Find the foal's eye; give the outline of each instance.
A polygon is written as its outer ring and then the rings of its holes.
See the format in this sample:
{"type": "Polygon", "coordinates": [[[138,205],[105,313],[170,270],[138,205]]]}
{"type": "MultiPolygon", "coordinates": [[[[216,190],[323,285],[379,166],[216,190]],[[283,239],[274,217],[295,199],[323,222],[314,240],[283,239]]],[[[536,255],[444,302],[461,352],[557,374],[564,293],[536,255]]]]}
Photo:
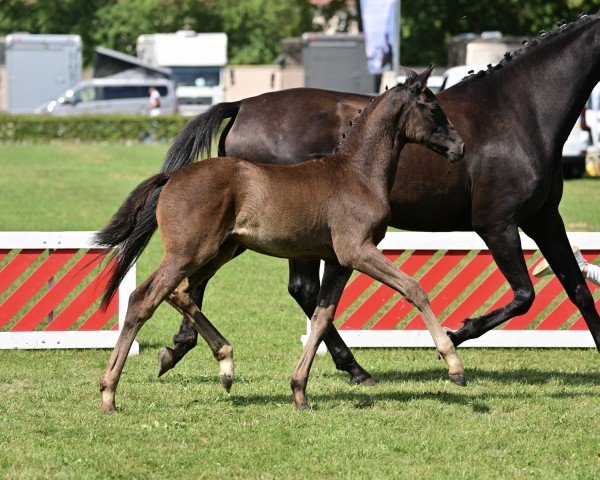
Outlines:
{"type": "Polygon", "coordinates": [[[428,106],[428,111],[429,109],[430,114],[434,115],[434,116],[439,114],[440,113],[440,109],[439,105],[435,104],[437,105],[432,105],[428,106]]]}

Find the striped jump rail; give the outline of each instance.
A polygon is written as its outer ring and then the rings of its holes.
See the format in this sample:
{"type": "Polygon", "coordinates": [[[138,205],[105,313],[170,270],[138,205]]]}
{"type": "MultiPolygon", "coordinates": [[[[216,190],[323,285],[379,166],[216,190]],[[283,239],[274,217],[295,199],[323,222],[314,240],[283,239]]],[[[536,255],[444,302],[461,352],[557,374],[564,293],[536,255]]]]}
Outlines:
{"type": "MultiPolygon", "coordinates": [[[[108,277],[103,273],[102,250],[94,246],[91,239],[94,232],[0,232],[0,349],[111,348],[115,345],[125,317],[129,295],[135,288],[135,265],[128,273],[106,311],[100,309],[100,302],[108,277]]],[[[140,345],[135,341],[129,354],[138,354],[140,345]]]]}
{"type": "MultiPolygon", "coordinates": [[[[432,308],[442,325],[451,329],[457,329],[465,318],[476,317],[506,305],[513,299],[512,290],[496,265],[485,243],[473,232],[432,233],[416,232],[390,232],[378,247],[392,261],[405,272],[417,279],[429,296],[432,308]]],[[[355,273],[346,286],[336,311],[335,324],[346,343],[351,347],[433,347],[433,342],[417,310],[393,290],[363,274],[355,273]]],[[[537,278],[530,274],[542,257],[534,242],[522,233],[521,241],[528,268],[536,293],[536,298],[528,313],[514,318],[479,338],[470,340],[460,345],[467,347],[595,347],[592,338],[583,319],[554,275],[537,278]]],[[[568,233],[571,245],[577,245],[588,262],[600,262],[600,233],[582,233],[568,233]]],[[[600,308],[600,289],[588,282],[596,303],[596,308],[600,308]]],[[[301,338],[304,344],[311,328],[307,321],[307,334],[301,338]]]]}

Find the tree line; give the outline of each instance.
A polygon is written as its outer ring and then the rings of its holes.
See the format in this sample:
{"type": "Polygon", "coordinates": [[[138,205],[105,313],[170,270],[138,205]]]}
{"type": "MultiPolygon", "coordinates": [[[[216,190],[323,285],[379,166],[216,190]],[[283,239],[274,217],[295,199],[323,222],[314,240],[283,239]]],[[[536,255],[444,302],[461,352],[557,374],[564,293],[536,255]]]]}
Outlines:
{"type": "MultiPolygon", "coordinates": [[[[326,19],[342,12],[348,18],[357,18],[356,6],[359,0],[332,0],[329,5],[316,7],[307,0],[0,0],[0,37],[20,30],[35,33],[68,33],[81,35],[84,45],[84,60],[88,65],[92,60],[94,47],[99,45],[135,55],[136,38],[141,34],[189,29],[199,32],[227,32],[229,39],[229,56],[231,64],[249,64],[272,63],[280,51],[280,40],[319,28],[312,22],[317,8],[326,19]]],[[[599,0],[456,0],[405,0],[402,5],[401,63],[405,65],[446,64],[446,41],[451,36],[465,32],[479,33],[488,30],[498,30],[505,34],[535,36],[542,30],[549,30],[560,18],[571,22],[581,10],[595,14],[600,6],[599,0]]],[[[342,28],[347,29],[350,22],[343,22],[342,28]]]]}

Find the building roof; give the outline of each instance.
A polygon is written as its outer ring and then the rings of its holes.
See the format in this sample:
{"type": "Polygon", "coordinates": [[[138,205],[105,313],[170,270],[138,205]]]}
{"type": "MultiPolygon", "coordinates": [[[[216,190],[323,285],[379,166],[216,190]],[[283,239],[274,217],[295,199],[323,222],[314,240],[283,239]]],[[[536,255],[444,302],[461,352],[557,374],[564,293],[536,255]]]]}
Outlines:
{"type": "Polygon", "coordinates": [[[171,69],[155,66],[141,60],[136,57],[120,52],[103,47],[96,47],[94,59],[94,78],[101,78],[115,76],[121,77],[152,78],[171,78],[171,69]]]}

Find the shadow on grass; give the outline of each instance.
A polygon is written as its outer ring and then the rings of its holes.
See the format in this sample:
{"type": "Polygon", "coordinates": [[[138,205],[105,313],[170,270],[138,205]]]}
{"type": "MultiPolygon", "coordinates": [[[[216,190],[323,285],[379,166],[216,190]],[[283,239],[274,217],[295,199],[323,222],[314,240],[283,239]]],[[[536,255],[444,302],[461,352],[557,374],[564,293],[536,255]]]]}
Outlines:
{"type": "MultiPolygon", "coordinates": [[[[567,399],[583,396],[593,398],[597,397],[597,391],[558,392],[548,393],[539,392],[535,395],[524,392],[491,392],[472,394],[443,391],[418,392],[398,391],[377,392],[373,389],[368,392],[355,390],[349,391],[322,394],[324,393],[313,392],[308,395],[309,403],[318,409],[320,403],[326,402],[339,403],[349,403],[358,409],[367,409],[372,408],[379,402],[395,402],[406,403],[414,401],[431,400],[444,404],[462,406],[468,408],[474,413],[486,414],[491,411],[489,403],[494,403],[499,400],[530,401],[534,396],[552,399],[567,399]]],[[[229,398],[230,403],[237,406],[292,404],[294,399],[291,395],[281,395],[277,394],[271,395],[242,395],[232,394],[229,398]]]]}
{"type": "MultiPolygon", "coordinates": [[[[393,391],[381,391],[377,385],[370,387],[355,386],[342,391],[319,393],[315,384],[308,393],[309,401],[314,408],[331,408],[331,404],[350,404],[357,409],[369,409],[381,402],[391,402],[408,403],[414,401],[430,400],[445,405],[456,405],[464,407],[475,413],[486,414],[491,412],[491,405],[503,400],[530,402],[533,398],[566,400],[583,397],[596,398],[598,394],[596,389],[576,390],[545,391],[541,388],[527,391],[511,388],[511,384],[541,386],[551,381],[558,381],[571,386],[600,386],[600,377],[594,374],[573,374],[562,372],[549,372],[532,369],[522,369],[515,372],[501,372],[473,369],[470,373],[472,379],[483,379],[505,383],[502,388],[479,388],[477,392],[453,385],[437,368],[418,372],[405,373],[396,371],[374,372],[380,386],[387,384],[398,384],[398,389],[393,391]],[[445,390],[437,390],[435,384],[429,392],[402,391],[401,382],[439,382],[445,380],[439,387],[445,390]],[[329,403],[328,407],[323,407],[323,403],[329,403]]],[[[235,384],[232,393],[225,402],[238,407],[269,405],[293,404],[292,394],[253,394],[235,393],[235,384]]],[[[216,388],[220,388],[215,378],[202,376],[186,380],[186,382],[213,383],[216,388]]],[[[253,375],[244,379],[245,382],[262,382],[253,375]]],[[[186,409],[196,404],[203,404],[200,399],[186,405],[186,409]]],[[[172,382],[180,382],[181,378],[173,378],[172,382]]]]}
{"type": "MultiPolygon", "coordinates": [[[[600,373],[587,373],[533,369],[534,368],[503,371],[499,371],[474,368],[465,370],[468,382],[476,383],[485,382],[494,382],[509,385],[544,385],[552,382],[572,386],[600,386],[600,373]]],[[[413,382],[420,383],[446,381],[450,382],[444,369],[431,368],[418,371],[380,370],[370,370],[376,384],[384,385],[389,384],[397,384],[403,382],[413,382]]],[[[168,373],[159,379],[166,383],[211,383],[215,382],[218,369],[215,364],[214,374],[198,374],[188,375],[174,371],[168,373]]],[[[267,374],[255,373],[244,377],[236,376],[236,382],[260,382],[264,380],[272,380],[272,376],[267,374]]],[[[341,372],[332,372],[316,374],[321,378],[347,380],[346,374],[341,372]]]]}
{"type": "MultiPolygon", "coordinates": [[[[308,395],[309,402],[313,408],[318,409],[323,402],[341,403],[349,403],[358,409],[369,409],[374,407],[377,402],[390,401],[405,403],[421,400],[433,400],[445,404],[454,404],[469,407],[476,413],[487,413],[491,410],[488,405],[479,398],[474,398],[465,394],[442,392],[377,392],[369,393],[356,391],[321,394],[317,392],[308,395]]],[[[293,398],[291,392],[290,395],[231,395],[230,402],[236,406],[248,406],[260,404],[293,404],[293,398]]]]}
{"type": "MultiPolygon", "coordinates": [[[[474,368],[466,368],[465,372],[468,380],[475,381],[488,381],[511,384],[543,385],[552,382],[559,382],[567,385],[588,386],[600,386],[600,373],[584,373],[576,372],[544,370],[529,368],[513,370],[499,371],[474,368]]],[[[406,372],[394,370],[378,371],[370,371],[377,383],[395,383],[403,381],[418,382],[438,381],[446,378],[445,371],[438,369],[428,369],[419,371],[406,372]]]]}

